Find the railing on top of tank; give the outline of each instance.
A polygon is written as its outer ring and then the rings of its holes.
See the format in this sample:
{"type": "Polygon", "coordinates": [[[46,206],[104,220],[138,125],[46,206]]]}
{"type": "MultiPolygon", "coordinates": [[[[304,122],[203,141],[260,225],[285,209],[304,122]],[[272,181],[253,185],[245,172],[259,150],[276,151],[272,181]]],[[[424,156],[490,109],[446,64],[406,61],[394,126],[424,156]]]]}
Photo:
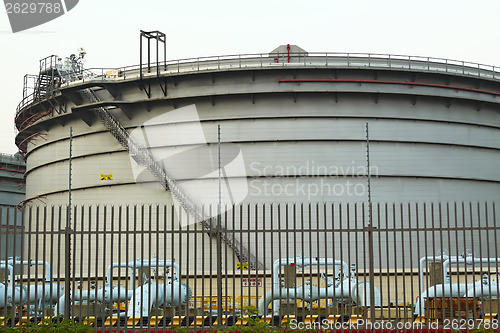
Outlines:
{"type": "MultiPolygon", "coordinates": [[[[451,73],[498,80],[500,76],[500,68],[493,66],[476,63],[440,58],[415,56],[361,53],[339,53],[320,52],[316,53],[290,53],[290,62],[286,53],[273,55],[267,53],[212,56],[180,59],[157,63],[162,67],[166,66],[166,70],[161,70],[162,73],[189,72],[234,68],[235,69],[244,68],[300,66],[318,66],[384,68],[433,71],[451,73]]],[[[102,79],[135,77],[135,71],[139,69],[138,65],[110,68],[99,68],[89,69],[94,75],[82,79],[102,79]]],[[[151,69],[151,73],[155,75],[154,65],[151,69]]]]}
{"type": "MultiPolygon", "coordinates": [[[[25,75],[25,78],[23,92],[23,98],[16,108],[16,116],[27,106],[35,102],[38,97],[36,97],[36,83],[31,87],[27,87],[27,81],[26,77],[29,75],[25,75]],[[29,94],[27,92],[29,91],[33,91],[29,94]]],[[[97,76],[93,71],[88,69],[84,69],[81,73],[66,73],[75,76],[83,80],[97,76]]],[[[64,77],[61,86],[66,85],[70,83],[69,77],[64,77]]],[[[52,87],[53,90],[56,91],[55,87],[52,87]]],[[[36,77],[35,80],[36,82],[36,77]]]]}
{"type": "MultiPolygon", "coordinates": [[[[162,67],[161,74],[187,73],[225,69],[260,68],[297,66],[312,67],[357,68],[378,68],[440,72],[481,78],[493,80],[500,80],[500,68],[489,65],[449,59],[417,56],[363,53],[312,52],[308,53],[281,53],[271,54],[267,53],[212,56],[171,60],[155,63],[150,69],[151,75],[156,75],[154,68],[158,65],[162,67]]],[[[133,65],[124,67],[106,68],[93,68],[87,69],[79,81],[66,81],[62,86],[85,83],[89,81],[98,82],[139,77],[139,65],[133,65]]],[[[27,95],[17,107],[17,114],[33,101],[33,95],[27,95]]]]}

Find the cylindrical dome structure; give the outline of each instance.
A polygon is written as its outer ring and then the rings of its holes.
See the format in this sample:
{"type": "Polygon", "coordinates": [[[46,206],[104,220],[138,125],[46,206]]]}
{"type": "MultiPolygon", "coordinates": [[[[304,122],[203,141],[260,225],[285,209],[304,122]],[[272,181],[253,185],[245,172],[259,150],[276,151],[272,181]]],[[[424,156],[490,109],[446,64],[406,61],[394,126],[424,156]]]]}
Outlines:
{"type": "Polygon", "coordinates": [[[447,60],[417,57],[365,54],[309,53],[295,46],[279,48],[267,54],[212,57],[164,62],[158,66],[121,68],[95,71],[76,70],[73,75],[55,62],[40,72],[34,95],[25,97],[16,115],[17,144],[26,154],[27,165],[26,178],[28,200],[43,197],[46,204],[66,204],[68,199],[69,138],[72,127],[72,200],[74,204],[111,204],[128,205],[173,202],[172,196],[157,179],[165,172],[176,181],[176,186],[198,203],[216,203],[219,198],[216,149],[220,135],[224,173],[223,202],[248,204],[260,203],[359,202],[371,202],[470,201],[498,200],[500,192],[500,72],[492,67],[447,60]],[[152,157],[157,162],[153,166],[143,162],[152,157]],[[135,145],[146,148],[147,152],[130,149],[135,145]],[[158,164],[166,169],[150,173],[158,164]]]}

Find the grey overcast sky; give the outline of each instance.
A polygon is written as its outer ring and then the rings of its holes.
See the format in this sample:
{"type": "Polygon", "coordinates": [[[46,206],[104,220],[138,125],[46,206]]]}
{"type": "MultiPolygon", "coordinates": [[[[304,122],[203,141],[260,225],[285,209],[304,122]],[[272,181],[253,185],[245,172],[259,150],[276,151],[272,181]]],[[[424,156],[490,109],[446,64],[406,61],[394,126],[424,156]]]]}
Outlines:
{"type": "Polygon", "coordinates": [[[356,52],[410,55],[454,59],[500,67],[500,43],[497,35],[500,30],[500,0],[411,0],[309,0],[223,1],[191,0],[176,1],[164,0],[80,0],[79,4],[66,14],[47,23],[23,32],[12,34],[5,8],[0,12],[0,100],[0,153],[16,153],[14,119],[16,107],[22,98],[23,78],[24,74],[37,74],[40,59],[53,54],[65,58],[82,46],[87,52],[85,68],[120,67],[139,63],[139,30],[159,30],[167,34],[167,60],[214,55],[269,52],[281,44],[295,44],[310,52],[356,52]]]}

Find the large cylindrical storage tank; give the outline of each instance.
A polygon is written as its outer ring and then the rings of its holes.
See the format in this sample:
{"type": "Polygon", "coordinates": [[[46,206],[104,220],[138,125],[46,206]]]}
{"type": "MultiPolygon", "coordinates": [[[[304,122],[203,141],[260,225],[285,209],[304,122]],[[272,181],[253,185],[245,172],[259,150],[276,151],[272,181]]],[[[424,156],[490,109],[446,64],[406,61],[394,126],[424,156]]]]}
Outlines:
{"type": "MultiPolygon", "coordinates": [[[[123,68],[64,82],[49,99],[34,100],[21,105],[15,121],[18,128],[17,144],[27,155],[27,199],[43,197],[45,204],[56,205],[68,203],[70,127],[72,131],[72,203],[78,205],[110,204],[115,205],[159,204],[172,203],[172,197],[135,159],[98,116],[99,112],[108,112],[133,139],[149,148],[149,152],[189,191],[202,203],[217,203],[219,192],[198,189],[218,189],[216,154],[197,155],[193,149],[206,145],[217,146],[219,124],[222,153],[235,154],[225,162],[236,161],[223,179],[240,182],[232,199],[247,212],[255,204],[359,203],[358,211],[366,211],[366,202],[449,202],[498,200],[500,193],[500,106],[500,73],[493,68],[439,59],[362,54],[308,53],[296,46],[284,46],[270,53],[251,56],[214,57],[182,61],[169,61],[157,68],[123,68]],[[223,149],[229,144],[236,145],[237,149],[223,149]],[[175,159],[183,154],[189,159],[175,159]]],[[[320,245],[311,246],[307,239],[299,245],[301,254],[321,257],[329,246],[329,238],[322,238],[320,245]]],[[[278,254],[259,250],[260,259],[270,263],[278,254]]],[[[328,219],[338,213],[327,210],[321,218],[328,219]]],[[[340,249],[354,245],[347,243],[330,245],[340,249]]],[[[251,241],[241,239],[245,246],[252,248],[251,241]]],[[[252,215],[248,223],[261,223],[252,215]]]]}

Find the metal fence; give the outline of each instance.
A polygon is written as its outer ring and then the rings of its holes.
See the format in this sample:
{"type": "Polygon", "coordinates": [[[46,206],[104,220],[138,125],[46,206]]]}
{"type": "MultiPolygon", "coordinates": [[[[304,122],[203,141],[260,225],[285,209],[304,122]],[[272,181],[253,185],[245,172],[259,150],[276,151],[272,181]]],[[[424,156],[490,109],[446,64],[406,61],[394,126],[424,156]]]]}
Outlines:
{"type": "Polygon", "coordinates": [[[14,228],[1,236],[0,253],[9,253],[7,249],[22,248],[22,256],[0,258],[0,316],[4,326],[60,316],[90,323],[96,330],[138,327],[155,330],[186,326],[201,327],[252,325],[286,326],[290,328],[446,328],[497,327],[499,288],[497,284],[500,256],[498,251],[499,227],[496,220],[498,210],[494,203],[441,203],[313,204],[258,204],[234,206],[210,223],[211,229],[200,223],[193,223],[173,206],[74,206],[70,213],[66,207],[29,206],[23,212],[23,228],[14,228]],[[248,250],[259,264],[240,260],[227,241],[232,239],[248,250]]]}

